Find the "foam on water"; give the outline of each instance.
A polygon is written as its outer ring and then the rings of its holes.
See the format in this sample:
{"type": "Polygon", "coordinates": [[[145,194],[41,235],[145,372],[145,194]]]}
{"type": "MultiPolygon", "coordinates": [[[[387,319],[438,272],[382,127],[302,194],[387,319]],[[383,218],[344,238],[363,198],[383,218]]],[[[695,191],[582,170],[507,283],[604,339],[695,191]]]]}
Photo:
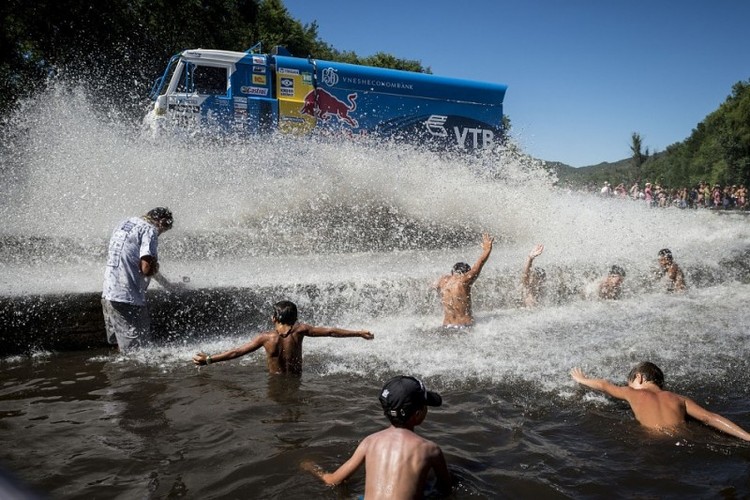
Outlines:
{"type": "MultiPolygon", "coordinates": [[[[622,379],[625,368],[644,357],[660,360],[673,376],[688,376],[688,365],[707,371],[731,369],[748,356],[742,337],[746,323],[748,227],[745,217],[675,209],[650,209],[640,203],[601,198],[559,189],[539,163],[507,150],[477,157],[438,154],[399,144],[271,136],[241,140],[146,140],[137,127],[96,108],[79,88],[61,85],[26,103],[11,121],[9,139],[0,162],[4,196],[0,202],[3,230],[2,285],[8,294],[98,291],[107,239],[116,220],[165,204],[175,212],[175,229],[161,239],[162,268],[176,276],[190,275],[193,287],[281,287],[318,284],[327,293],[313,301],[299,297],[302,320],[325,303],[324,323],[375,331],[376,341],[315,339],[306,341],[307,366],[323,375],[344,372],[372,374],[407,370],[454,384],[466,379],[488,384],[521,378],[562,393],[570,388],[568,370],[576,364],[596,370],[596,375],[622,379]],[[440,333],[440,310],[428,284],[459,260],[473,262],[479,254],[479,235],[486,231],[498,237],[495,250],[474,290],[479,322],[472,332],[440,333]],[[549,305],[533,310],[517,308],[517,285],[524,257],[536,242],[547,246],[535,265],[545,267],[553,282],[570,287],[569,293],[555,292],[549,305]],[[670,247],[692,286],[686,295],[668,296],[646,285],[659,248],[670,247]],[[584,284],[601,275],[615,262],[627,269],[625,298],[617,303],[583,300],[578,293],[584,284]]],[[[218,351],[245,339],[234,336],[160,348],[165,366],[179,366],[198,349],[218,351]]],[[[242,362],[263,363],[259,356],[242,362]]]]}

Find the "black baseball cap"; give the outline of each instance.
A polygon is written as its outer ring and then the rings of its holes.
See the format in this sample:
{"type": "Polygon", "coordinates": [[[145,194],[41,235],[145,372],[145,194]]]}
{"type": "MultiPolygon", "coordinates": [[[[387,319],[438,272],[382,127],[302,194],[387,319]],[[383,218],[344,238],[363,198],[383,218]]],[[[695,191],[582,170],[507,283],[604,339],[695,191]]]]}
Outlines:
{"type": "Polygon", "coordinates": [[[442,405],[442,398],[438,393],[427,390],[422,381],[414,377],[408,376],[398,376],[389,380],[383,387],[379,399],[386,415],[399,418],[405,418],[409,416],[426,405],[436,407],[442,405]]]}

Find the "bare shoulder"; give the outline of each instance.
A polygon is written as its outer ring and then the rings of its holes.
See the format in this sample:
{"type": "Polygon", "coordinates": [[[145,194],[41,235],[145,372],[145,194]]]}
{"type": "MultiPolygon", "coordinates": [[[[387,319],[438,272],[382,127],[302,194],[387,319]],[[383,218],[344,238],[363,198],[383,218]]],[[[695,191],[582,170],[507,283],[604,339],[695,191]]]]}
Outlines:
{"type": "Polygon", "coordinates": [[[301,322],[297,322],[293,327],[293,334],[298,334],[305,335],[309,333],[314,328],[313,325],[301,322]]]}

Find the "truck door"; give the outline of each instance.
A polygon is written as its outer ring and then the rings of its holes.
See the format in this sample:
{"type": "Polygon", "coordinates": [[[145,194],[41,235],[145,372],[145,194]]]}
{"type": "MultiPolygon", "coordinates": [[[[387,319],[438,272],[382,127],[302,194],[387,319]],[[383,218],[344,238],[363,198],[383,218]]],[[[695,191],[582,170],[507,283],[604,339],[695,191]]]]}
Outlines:
{"type": "Polygon", "coordinates": [[[169,113],[179,125],[189,127],[208,126],[224,129],[231,126],[232,110],[232,102],[229,92],[229,77],[230,67],[226,65],[198,64],[192,62],[184,61],[175,73],[176,83],[173,92],[169,94],[169,113]]]}

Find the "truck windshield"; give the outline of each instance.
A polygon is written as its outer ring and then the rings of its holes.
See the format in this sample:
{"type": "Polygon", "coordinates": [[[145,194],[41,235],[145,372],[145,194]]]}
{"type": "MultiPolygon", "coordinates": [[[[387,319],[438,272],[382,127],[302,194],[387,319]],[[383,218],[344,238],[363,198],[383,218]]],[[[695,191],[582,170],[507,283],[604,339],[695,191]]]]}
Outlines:
{"type": "Polygon", "coordinates": [[[176,89],[177,93],[194,93],[212,95],[225,95],[227,92],[227,67],[205,66],[201,66],[190,63],[186,63],[183,74],[176,89]]]}

